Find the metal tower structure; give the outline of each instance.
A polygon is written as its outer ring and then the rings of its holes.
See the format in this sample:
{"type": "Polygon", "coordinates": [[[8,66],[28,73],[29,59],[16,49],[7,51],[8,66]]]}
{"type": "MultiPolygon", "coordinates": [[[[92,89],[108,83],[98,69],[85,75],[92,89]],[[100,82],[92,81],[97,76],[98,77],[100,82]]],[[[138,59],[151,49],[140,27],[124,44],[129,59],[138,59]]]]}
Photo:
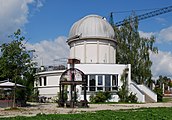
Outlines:
{"type": "MultiPolygon", "coordinates": [[[[167,13],[172,11],[172,6],[167,6],[169,7],[166,7],[152,11],[147,13],[136,16],[132,18],[132,20],[136,19],[137,17],[138,21],[153,17],[159,15],[167,13]]],[[[111,12],[110,17],[110,21],[109,21],[112,26],[116,25],[117,27],[120,26],[124,25],[125,21],[124,23],[124,20],[122,21],[116,22],[114,25],[113,18],[113,12],[111,12]]],[[[129,19],[125,19],[127,21],[129,21],[129,19]]]]}

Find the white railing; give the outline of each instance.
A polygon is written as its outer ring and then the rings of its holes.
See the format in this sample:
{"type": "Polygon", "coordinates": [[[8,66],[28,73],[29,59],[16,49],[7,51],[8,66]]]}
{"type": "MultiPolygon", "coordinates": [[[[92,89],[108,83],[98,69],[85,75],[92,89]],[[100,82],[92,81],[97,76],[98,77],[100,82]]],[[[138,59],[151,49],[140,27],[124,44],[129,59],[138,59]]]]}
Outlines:
{"type": "Polygon", "coordinates": [[[153,102],[157,102],[157,94],[155,93],[150,89],[146,86],[144,85],[138,85],[138,87],[152,99],[155,101],[153,102]]]}
{"type": "Polygon", "coordinates": [[[135,95],[136,93],[136,97],[139,99],[136,101],[141,102],[145,102],[145,96],[143,92],[136,86],[138,85],[134,83],[130,83],[130,92],[134,93],[135,95]]]}

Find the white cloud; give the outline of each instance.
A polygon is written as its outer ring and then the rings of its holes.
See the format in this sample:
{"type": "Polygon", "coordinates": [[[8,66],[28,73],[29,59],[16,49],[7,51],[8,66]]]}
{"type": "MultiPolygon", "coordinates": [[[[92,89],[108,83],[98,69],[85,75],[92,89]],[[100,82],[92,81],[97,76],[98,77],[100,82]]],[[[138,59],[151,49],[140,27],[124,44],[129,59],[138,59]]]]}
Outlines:
{"type": "Polygon", "coordinates": [[[59,37],[54,40],[44,40],[39,43],[31,44],[27,43],[26,46],[27,44],[27,49],[30,50],[35,50],[34,56],[36,56],[36,58],[34,58],[34,62],[35,60],[38,64],[38,66],[44,65],[47,66],[51,65],[58,64],[57,61],[53,61],[56,59],[63,58],[68,58],[69,54],[69,48],[66,42],[67,37],[61,37],[63,36],[59,37]]]}
{"type": "MultiPolygon", "coordinates": [[[[172,51],[166,52],[159,50],[159,53],[157,54],[153,54],[152,52],[151,56],[150,56],[153,63],[152,68],[153,75],[156,79],[159,75],[168,76],[166,77],[170,77],[172,78],[172,51]]],[[[160,44],[163,44],[165,42],[170,44],[172,41],[172,26],[171,26],[167,28],[165,28],[163,29],[158,32],[152,32],[148,33],[141,31],[139,31],[139,33],[141,37],[150,38],[153,34],[156,38],[156,42],[160,44]]]]}
{"type": "Polygon", "coordinates": [[[155,33],[153,32],[146,32],[148,33],[141,31],[139,31],[140,36],[144,38],[150,38],[150,37],[155,35],[155,33]]]}
{"type": "Polygon", "coordinates": [[[43,1],[41,0],[36,0],[36,7],[38,8],[43,7],[43,1]]]}
{"type": "Polygon", "coordinates": [[[3,42],[9,42],[5,40],[7,40],[7,36],[10,35],[18,29],[20,28],[21,29],[28,21],[28,17],[30,12],[29,9],[29,4],[36,4],[37,9],[38,8],[43,6],[43,2],[42,4],[41,0],[0,0],[0,9],[1,7],[0,14],[0,45],[3,42]]]}
{"type": "Polygon", "coordinates": [[[152,70],[154,78],[155,77],[159,77],[157,76],[161,75],[169,77],[172,77],[172,61],[171,63],[172,59],[172,54],[171,52],[167,52],[159,51],[159,53],[157,54],[153,54],[152,52],[151,57],[152,62],[153,60],[152,70]]]}
{"type": "Polygon", "coordinates": [[[163,29],[158,32],[147,32],[139,31],[139,33],[141,37],[150,38],[152,35],[156,37],[156,41],[160,43],[163,42],[172,42],[172,26],[169,26],[171,27],[165,28],[163,29]]]}
{"type": "Polygon", "coordinates": [[[169,27],[164,29],[163,29],[159,32],[157,36],[158,36],[158,38],[162,41],[168,41],[166,42],[172,41],[172,26],[169,27]]]}
{"type": "Polygon", "coordinates": [[[167,21],[165,18],[160,17],[156,17],[154,18],[157,22],[158,23],[162,25],[166,25],[167,21]]]}

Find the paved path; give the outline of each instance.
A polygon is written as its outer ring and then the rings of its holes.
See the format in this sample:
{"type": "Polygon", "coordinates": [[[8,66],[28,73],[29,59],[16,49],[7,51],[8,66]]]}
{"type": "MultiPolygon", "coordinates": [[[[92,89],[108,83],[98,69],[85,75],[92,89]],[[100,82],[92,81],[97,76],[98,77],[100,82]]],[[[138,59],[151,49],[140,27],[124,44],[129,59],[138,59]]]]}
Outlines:
{"type": "Polygon", "coordinates": [[[9,110],[2,108],[0,108],[0,117],[5,117],[22,116],[36,116],[34,115],[42,113],[45,114],[62,114],[77,113],[85,111],[86,112],[91,112],[99,110],[113,110],[128,109],[141,108],[158,107],[172,107],[172,103],[171,102],[169,103],[155,103],[137,104],[91,104],[90,103],[89,108],[60,108],[56,106],[58,105],[54,103],[36,104],[32,104],[32,106],[28,107],[23,107],[18,109],[20,110],[9,110]]]}

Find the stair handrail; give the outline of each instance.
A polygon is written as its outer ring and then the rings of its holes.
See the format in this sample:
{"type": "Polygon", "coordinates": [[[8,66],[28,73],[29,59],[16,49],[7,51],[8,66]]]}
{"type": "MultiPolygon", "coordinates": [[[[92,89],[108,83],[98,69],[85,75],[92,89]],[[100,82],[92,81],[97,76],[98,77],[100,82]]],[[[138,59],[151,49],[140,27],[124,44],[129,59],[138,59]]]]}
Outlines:
{"type": "Polygon", "coordinates": [[[142,92],[140,93],[144,95],[143,91],[139,89],[139,88],[135,82],[133,80],[130,84],[134,85],[134,87],[136,87],[139,92],[142,92]]]}
{"type": "Polygon", "coordinates": [[[155,92],[144,84],[141,84],[144,86],[148,89],[154,94],[157,95],[155,92]]]}

